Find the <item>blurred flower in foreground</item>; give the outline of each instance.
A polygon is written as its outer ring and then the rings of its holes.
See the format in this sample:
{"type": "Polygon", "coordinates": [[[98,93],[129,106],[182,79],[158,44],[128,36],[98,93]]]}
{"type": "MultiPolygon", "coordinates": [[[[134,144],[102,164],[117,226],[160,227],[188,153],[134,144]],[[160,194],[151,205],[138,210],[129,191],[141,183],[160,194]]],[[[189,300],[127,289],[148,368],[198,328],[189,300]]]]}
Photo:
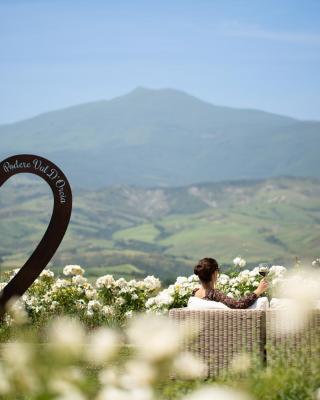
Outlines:
{"type": "Polygon", "coordinates": [[[190,353],[182,353],[177,356],[174,362],[173,367],[174,371],[182,378],[187,379],[195,379],[204,378],[207,373],[207,366],[199,359],[190,353]]]}
{"type": "Polygon", "coordinates": [[[225,386],[209,386],[198,390],[188,396],[183,398],[183,400],[252,400],[252,397],[245,393],[225,386]]]}
{"type": "Polygon", "coordinates": [[[250,369],[251,365],[251,359],[249,355],[244,353],[242,354],[236,355],[233,359],[231,363],[231,370],[236,373],[241,373],[246,372],[250,369]]]}
{"type": "Polygon", "coordinates": [[[48,336],[54,347],[60,354],[67,356],[76,356],[80,354],[83,350],[85,335],[84,329],[80,322],[75,319],[66,317],[60,317],[53,321],[48,330],[48,336]]]}
{"type": "Polygon", "coordinates": [[[141,315],[134,319],[130,325],[127,333],[131,344],[137,346],[137,352],[147,360],[153,361],[159,361],[167,358],[177,353],[181,345],[182,333],[174,322],[165,318],[148,314],[149,315],[141,315]]]}
{"type": "Polygon", "coordinates": [[[89,343],[87,347],[87,359],[94,364],[99,365],[103,364],[107,361],[118,351],[118,347],[120,344],[120,339],[114,330],[103,328],[99,328],[91,333],[89,336],[89,343]]]}
{"type": "Polygon", "coordinates": [[[28,321],[28,315],[25,309],[25,306],[23,302],[20,298],[13,297],[7,302],[6,306],[6,310],[10,316],[12,320],[12,323],[16,325],[23,325],[27,323],[28,321]]]}
{"type": "Polygon", "coordinates": [[[293,333],[302,329],[308,321],[311,310],[317,307],[317,303],[320,298],[320,272],[319,272],[305,268],[298,273],[292,273],[287,275],[286,279],[283,279],[279,285],[275,294],[278,299],[273,299],[273,303],[278,310],[275,315],[278,332],[281,334],[293,333]]]}

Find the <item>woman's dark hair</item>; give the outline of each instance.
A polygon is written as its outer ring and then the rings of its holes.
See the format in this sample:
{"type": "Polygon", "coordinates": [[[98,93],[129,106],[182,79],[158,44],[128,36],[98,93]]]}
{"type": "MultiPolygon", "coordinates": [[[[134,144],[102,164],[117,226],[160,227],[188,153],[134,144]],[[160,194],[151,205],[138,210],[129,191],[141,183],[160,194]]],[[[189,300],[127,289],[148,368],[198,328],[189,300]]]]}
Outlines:
{"type": "Polygon", "coordinates": [[[219,266],[216,260],[212,258],[202,258],[194,268],[194,274],[196,274],[202,282],[209,282],[211,279],[212,275],[215,271],[219,271],[219,266]]]}

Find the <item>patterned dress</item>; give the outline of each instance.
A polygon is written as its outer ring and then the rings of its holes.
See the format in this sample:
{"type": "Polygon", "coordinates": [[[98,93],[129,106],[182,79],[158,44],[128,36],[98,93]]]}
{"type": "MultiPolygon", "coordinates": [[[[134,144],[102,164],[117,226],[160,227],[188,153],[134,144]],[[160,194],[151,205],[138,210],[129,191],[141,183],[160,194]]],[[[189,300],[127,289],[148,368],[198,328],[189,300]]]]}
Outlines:
{"type": "MultiPolygon", "coordinates": [[[[245,309],[252,305],[257,299],[259,297],[253,292],[248,295],[243,297],[238,300],[233,299],[229,297],[220,291],[219,291],[215,289],[210,289],[206,292],[206,296],[201,299],[216,301],[216,302],[220,302],[233,309],[245,309]]],[[[195,288],[192,293],[193,297],[199,288],[195,288]]]]}

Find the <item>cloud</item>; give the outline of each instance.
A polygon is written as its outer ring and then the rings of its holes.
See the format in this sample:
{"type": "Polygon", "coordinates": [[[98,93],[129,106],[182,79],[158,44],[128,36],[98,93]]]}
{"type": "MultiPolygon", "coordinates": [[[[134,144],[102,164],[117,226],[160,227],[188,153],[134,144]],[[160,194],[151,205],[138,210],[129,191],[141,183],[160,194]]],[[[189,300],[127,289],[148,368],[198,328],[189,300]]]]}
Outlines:
{"type": "Polygon", "coordinates": [[[320,45],[320,33],[316,33],[296,32],[290,31],[270,30],[265,28],[258,25],[247,25],[241,24],[237,22],[223,22],[218,28],[219,33],[224,36],[255,39],[270,40],[282,42],[286,42],[295,44],[299,44],[320,45]]]}

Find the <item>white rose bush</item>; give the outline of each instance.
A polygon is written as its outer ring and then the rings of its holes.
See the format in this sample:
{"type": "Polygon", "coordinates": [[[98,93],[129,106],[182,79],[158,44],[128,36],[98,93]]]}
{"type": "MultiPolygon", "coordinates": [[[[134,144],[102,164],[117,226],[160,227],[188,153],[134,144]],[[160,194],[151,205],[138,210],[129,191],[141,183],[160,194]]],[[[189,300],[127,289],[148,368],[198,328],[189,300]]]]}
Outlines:
{"type": "MultiPolygon", "coordinates": [[[[30,320],[34,323],[43,323],[55,315],[75,315],[89,326],[93,327],[107,323],[111,325],[118,324],[132,317],[133,313],[145,311],[149,313],[164,314],[172,308],[177,308],[186,306],[189,298],[195,288],[200,287],[199,279],[195,274],[188,277],[178,277],[175,283],[166,288],[162,289],[160,280],[152,276],[148,276],[142,280],[126,280],[122,278],[116,279],[111,275],[105,275],[97,278],[95,282],[89,282],[85,276],[85,270],[77,265],[66,265],[63,270],[63,277],[56,277],[51,270],[44,270],[36,281],[22,297],[21,302],[30,320]]],[[[220,274],[217,283],[217,288],[229,296],[236,299],[246,295],[255,290],[262,278],[259,266],[251,270],[245,269],[236,270],[229,274],[220,274]]],[[[272,290],[283,281],[287,269],[282,266],[272,266],[268,271],[268,279],[272,290]]],[[[17,270],[7,273],[6,281],[0,283],[0,289],[16,274],[17,270]]],[[[235,267],[241,262],[245,266],[247,262],[243,259],[235,261],[235,267]]],[[[10,316],[5,319],[10,323],[10,316]]]]}
{"type": "MultiPolygon", "coordinates": [[[[90,327],[98,326],[104,324],[117,324],[129,317],[135,312],[144,311],[147,299],[157,294],[161,286],[160,280],[150,275],[141,281],[133,280],[127,281],[122,278],[116,280],[110,275],[100,276],[95,283],[91,283],[84,276],[85,270],[79,266],[69,265],[63,269],[64,278],[56,277],[52,271],[44,270],[25,294],[20,298],[19,308],[22,304],[31,322],[40,324],[57,315],[67,315],[76,316],[90,327]]],[[[6,281],[0,284],[1,289],[18,272],[14,269],[13,273],[8,273],[6,281]]],[[[10,324],[10,316],[6,316],[6,322],[10,324]]]]}

